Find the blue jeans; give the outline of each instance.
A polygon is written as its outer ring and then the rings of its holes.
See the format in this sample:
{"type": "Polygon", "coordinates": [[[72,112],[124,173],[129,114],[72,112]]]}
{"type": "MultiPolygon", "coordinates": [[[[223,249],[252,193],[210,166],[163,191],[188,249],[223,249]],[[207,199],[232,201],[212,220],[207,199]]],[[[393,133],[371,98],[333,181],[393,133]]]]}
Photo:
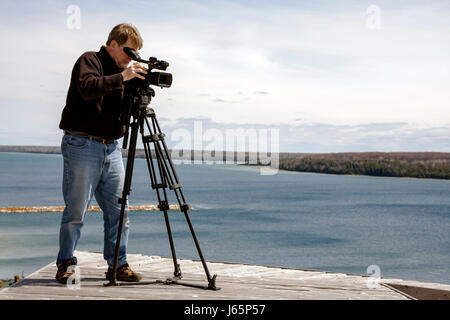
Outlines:
{"type": "MultiPolygon", "coordinates": [[[[113,267],[116,241],[121,207],[117,200],[122,196],[125,175],[121,152],[117,142],[106,144],[75,135],[65,134],[62,139],[61,148],[64,161],[63,182],[63,197],[66,204],[61,221],[59,242],[60,248],[57,260],[57,266],[61,264],[62,260],[76,259],[73,254],[80,236],[83,225],[83,219],[93,195],[103,212],[104,228],[104,258],[110,267],[113,267]]],[[[125,212],[119,251],[118,267],[126,263],[126,249],[129,231],[128,208],[128,203],[125,212]]]]}

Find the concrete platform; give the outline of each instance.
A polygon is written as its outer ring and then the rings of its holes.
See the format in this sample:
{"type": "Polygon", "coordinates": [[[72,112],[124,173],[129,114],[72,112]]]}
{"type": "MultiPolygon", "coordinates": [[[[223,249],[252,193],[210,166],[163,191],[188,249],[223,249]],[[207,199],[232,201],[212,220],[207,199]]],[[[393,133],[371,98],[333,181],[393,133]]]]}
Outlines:
{"type": "MultiPolygon", "coordinates": [[[[222,289],[215,291],[175,285],[157,284],[105,287],[104,284],[108,282],[104,277],[107,267],[101,253],[77,251],[78,264],[81,276],[80,286],[67,286],[57,283],[54,278],[57,270],[55,261],[37,271],[10,287],[0,290],[0,300],[22,299],[44,300],[127,299],[166,300],[299,300],[303,299],[314,300],[341,300],[345,299],[364,300],[449,299],[450,285],[382,278],[378,280],[370,277],[329,272],[239,264],[235,263],[207,262],[211,275],[217,274],[216,285],[222,289]]],[[[132,269],[141,273],[144,281],[164,280],[173,275],[173,259],[156,256],[146,256],[138,254],[128,254],[128,261],[132,269]]],[[[202,285],[208,285],[201,261],[179,259],[184,282],[202,285]]]]}

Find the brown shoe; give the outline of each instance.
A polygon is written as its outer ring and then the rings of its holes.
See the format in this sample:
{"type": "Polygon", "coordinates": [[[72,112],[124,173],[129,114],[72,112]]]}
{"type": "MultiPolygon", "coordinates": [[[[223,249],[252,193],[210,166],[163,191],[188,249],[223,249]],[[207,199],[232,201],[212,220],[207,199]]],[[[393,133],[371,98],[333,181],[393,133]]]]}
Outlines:
{"type": "MultiPolygon", "coordinates": [[[[131,282],[139,282],[142,278],[141,274],[132,271],[127,262],[125,264],[117,268],[116,275],[116,280],[120,281],[131,282]]],[[[113,275],[113,270],[110,266],[107,273],[105,273],[108,280],[112,281],[113,275]]]]}
{"type": "Polygon", "coordinates": [[[57,281],[63,284],[67,284],[69,277],[76,273],[73,269],[71,273],[66,272],[71,265],[75,265],[78,263],[73,259],[69,259],[67,260],[63,260],[61,264],[58,267],[58,269],[55,277],[57,281]]]}

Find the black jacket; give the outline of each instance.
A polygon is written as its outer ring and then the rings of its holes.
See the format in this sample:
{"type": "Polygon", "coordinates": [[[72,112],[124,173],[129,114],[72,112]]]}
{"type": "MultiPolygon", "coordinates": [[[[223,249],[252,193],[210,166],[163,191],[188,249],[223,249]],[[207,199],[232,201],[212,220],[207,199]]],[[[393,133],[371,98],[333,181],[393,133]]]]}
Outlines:
{"type": "Polygon", "coordinates": [[[87,52],[80,56],[73,67],[70,84],[65,105],[59,126],[61,129],[84,132],[91,135],[109,139],[117,139],[123,136],[125,131],[125,126],[122,117],[122,101],[124,89],[122,73],[123,69],[119,68],[104,46],[102,46],[99,52],[87,52]]]}

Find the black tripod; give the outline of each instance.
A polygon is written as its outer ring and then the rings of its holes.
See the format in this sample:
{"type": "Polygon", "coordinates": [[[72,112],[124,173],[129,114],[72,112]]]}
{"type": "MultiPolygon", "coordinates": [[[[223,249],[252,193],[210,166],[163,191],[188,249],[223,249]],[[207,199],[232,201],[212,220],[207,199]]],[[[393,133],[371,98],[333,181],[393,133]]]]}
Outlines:
{"type": "MultiPolygon", "coordinates": [[[[164,284],[175,284],[206,289],[216,290],[221,289],[215,286],[216,275],[211,277],[190,219],[188,214],[189,206],[185,200],[178,177],[176,173],[164,139],[165,135],[161,131],[154,110],[148,107],[151,99],[155,94],[153,89],[149,87],[143,87],[136,90],[133,94],[128,96],[129,109],[128,120],[133,118],[132,122],[128,121],[128,128],[131,128],[130,144],[128,150],[125,178],[124,186],[122,196],[119,200],[121,207],[120,218],[116,243],[113,271],[113,277],[105,286],[131,285],[163,283],[164,284]],[[116,274],[119,250],[125,210],[130,190],[135,156],[138,131],[141,133],[148,169],[150,176],[152,189],[156,190],[159,210],[163,211],[174,265],[174,276],[163,281],[160,280],[151,282],[128,282],[124,283],[116,281],[116,274]],[[179,205],[180,211],[184,213],[187,222],[204,269],[208,282],[208,286],[179,282],[178,280],[182,278],[180,267],[177,261],[168,214],[169,206],[167,195],[167,187],[174,191],[179,205]],[[156,165],[155,165],[150,146],[153,143],[156,165]],[[150,133],[145,136],[145,126],[150,133]]],[[[125,150],[128,140],[128,129],[123,142],[125,150]]]]}

